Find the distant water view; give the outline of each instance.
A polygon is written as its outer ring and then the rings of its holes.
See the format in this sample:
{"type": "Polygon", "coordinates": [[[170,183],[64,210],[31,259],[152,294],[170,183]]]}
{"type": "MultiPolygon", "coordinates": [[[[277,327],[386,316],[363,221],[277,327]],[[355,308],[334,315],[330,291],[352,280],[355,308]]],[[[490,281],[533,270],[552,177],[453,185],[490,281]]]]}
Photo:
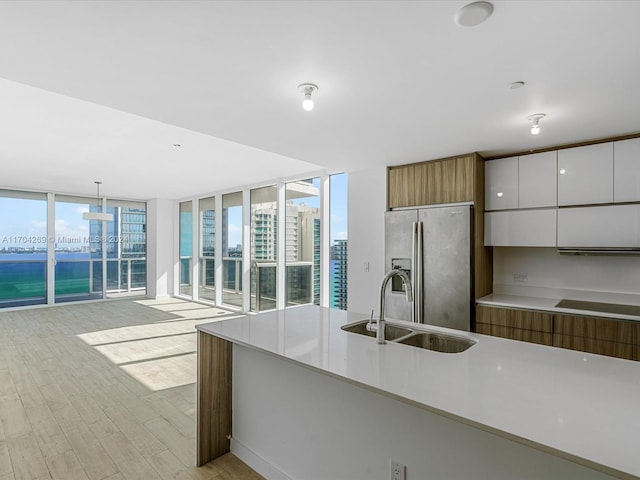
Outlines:
{"type": "MultiPolygon", "coordinates": [[[[47,271],[46,266],[47,257],[45,253],[0,254],[0,302],[29,299],[33,301],[46,298],[47,271]]],[[[68,295],[91,295],[102,294],[102,258],[95,258],[91,261],[91,252],[55,252],[55,293],[56,297],[68,295]]],[[[108,260],[107,269],[107,287],[113,289],[123,288],[123,279],[126,287],[126,277],[129,266],[128,260],[124,260],[119,263],[118,259],[108,260]]],[[[145,285],[146,265],[146,259],[131,259],[132,278],[132,287],[145,285]]]]}

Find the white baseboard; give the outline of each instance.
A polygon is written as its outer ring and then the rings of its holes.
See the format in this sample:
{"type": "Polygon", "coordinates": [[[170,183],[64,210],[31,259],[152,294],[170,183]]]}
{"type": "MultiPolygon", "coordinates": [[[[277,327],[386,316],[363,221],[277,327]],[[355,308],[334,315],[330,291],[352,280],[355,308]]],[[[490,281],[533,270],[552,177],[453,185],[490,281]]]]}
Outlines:
{"type": "Polygon", "coordinates": [[[254,452],[236,439],[232,438],[231,441],[231,452],[242,461],[268,480],[294,480],[285,474],[265,459],[254,452]]]}

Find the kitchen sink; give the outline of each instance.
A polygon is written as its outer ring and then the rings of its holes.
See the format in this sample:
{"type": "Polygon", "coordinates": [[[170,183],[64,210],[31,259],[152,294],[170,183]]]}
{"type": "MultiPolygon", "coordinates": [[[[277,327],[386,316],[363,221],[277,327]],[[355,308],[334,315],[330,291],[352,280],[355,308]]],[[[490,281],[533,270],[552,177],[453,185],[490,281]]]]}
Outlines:
{"type": "MultiPolygon", "coordinates": [[[[385,336],[386,340],[391,341],[401,338],[413,333],[413,330],[403,327],[397,326],[392,324],[386,323],[385,328],[385,336]]],[[[345,331],[355,333],[372,337],[376,337],[376,330],[371,331],[367,329],[368,319],[340,327],[345,331]]],[[[374,323],[374,328],[378,325],[374,323]]]]}
{"type": "Polygon", "coordinates": [[[399,340],[398,343],[426,349],[444,353],[459,353],[464,351],[473,346],[476,342],[470,339],[446,335],[430,332],[420,332],[399,340]]]}

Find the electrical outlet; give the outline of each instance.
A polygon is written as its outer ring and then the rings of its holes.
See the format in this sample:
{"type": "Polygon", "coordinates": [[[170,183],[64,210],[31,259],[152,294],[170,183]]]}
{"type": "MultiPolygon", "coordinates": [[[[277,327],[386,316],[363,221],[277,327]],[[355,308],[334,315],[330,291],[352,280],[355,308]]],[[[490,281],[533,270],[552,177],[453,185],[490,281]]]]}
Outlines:
{"type": "Polygon", "coordinates": [[[406,466],[392,460],[390,462],[390,480],[405,480],[405,467],[406,466]]]}
{"type": "Polygon", "coordinates": [[[525,283],[528,281],[528,277],[527,274],[514,274],[513,279],[514,277],[514,282],[525,283]]]}

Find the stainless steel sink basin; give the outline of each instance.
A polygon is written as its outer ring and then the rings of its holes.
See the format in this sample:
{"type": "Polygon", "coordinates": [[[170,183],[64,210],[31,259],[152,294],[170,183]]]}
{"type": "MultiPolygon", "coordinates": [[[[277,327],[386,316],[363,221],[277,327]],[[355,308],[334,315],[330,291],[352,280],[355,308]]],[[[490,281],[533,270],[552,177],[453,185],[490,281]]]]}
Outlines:
{"type": "Polygon", "coordinates": [[[470,339],[445,335],[431,332],[418,332],[406,338],[398,340],[398,343],[431,350],[444,353],[459,353],[464,351],[473,346],[476,342],[470,339]]]}
{"type": "MultiPolygon", "coordinates": [[[[413,330],[387,323],[385,326],[385,338],[390,341],[395,340],[413,333],[413,330]]],[[[376,336],[376,331],[371,331],[366,328],[370,320],[365,320],[356,323],[342,326],[342,330],[353,333],[374,337],[376,336]]]]}

